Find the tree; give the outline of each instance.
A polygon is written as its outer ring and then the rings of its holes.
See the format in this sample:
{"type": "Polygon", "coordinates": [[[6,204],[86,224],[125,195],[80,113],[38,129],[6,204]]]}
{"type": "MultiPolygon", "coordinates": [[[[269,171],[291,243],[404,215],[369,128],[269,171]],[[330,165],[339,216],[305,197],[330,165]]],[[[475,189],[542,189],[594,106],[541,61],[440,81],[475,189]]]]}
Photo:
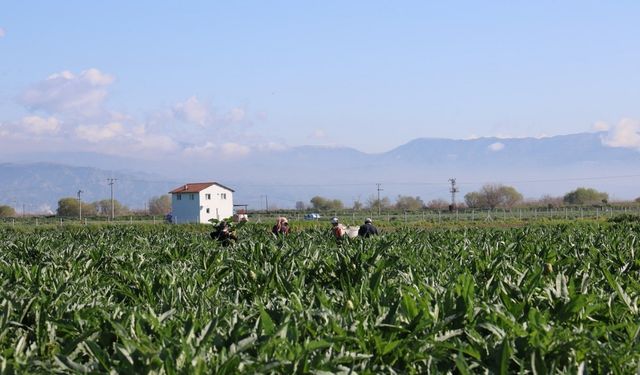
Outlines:
{"type": "Polygon", "coordinates": [[[171,211],[171,195],[162,195],[160,196],[155,196],[148,200],[149,213],[152,215],[165,215],[171,211]]]}
{"type": "Polygon", "coordinates": [[[314,196],[316,197],[311,198],[310,202],[315,210],[323,210],[325,211],[342,209],[344,206],[341,200],[335,199],[333,200],[318,196],[314,196]]]}
{"type": "Polygon", "coordinates": [[[465,194],[464,198],[466,205],[470,208],[480,208],[484,206],[483,198],[479,192],[470,192],[466,194],[465,194]]]}
{"type": "Polygon", "coordinates": [[[14,208],[10,206],[5,205],[1,205],[3,206],[0,206],[0,217],[5,217],[3,218],[10,217],[14,217],[16,216],[16,212],[14,208]]]}
{"type": "Polygon", "coordinates": [[[637,203],[640,203],[640,197],[639,197],[635,199],[636,204],[637,203]]]}
{"type": "Polygon", "coordinates": [[[297,201],[295,205],[296,210],[302,211],[305,210],[306,206],[304,202],[302,201],[297,201]]]}
{"type": "MultiPolygon", "coordinates": [[[[72,217],[79,216],[79,209],[80,207],[79,202],[76,198],[68,197],[67,198],[63,198],[58,201],[57,216],[68,217],[72,217]]],[[[96,205],[92,203],[88,203],[82,202],[82,210],[83,216],[91,216],[96,215],[96,205]]]]}
{"type": "Polygon", "coordinates": [[[447,210],[449,206],[449,202],[441,198],[437,199],[434,199],[428,202],[426,205],[429,209],[438,210],[447,210]]]}
{"type": "Polygon", "coordinates": [[[390,201],[387,197],[382,198],[378,201],[377,197],[372,195],[367,200],[367,207],[371,210],[379,210],[377,209],[384,210],[388,209],[392,206],[390,201]]]}
{"type": "Polygon", "coordinates": [[[417,211],[423,208],[425,205],[421,198],[417,196],[415,197],[399,195],[396,200],[395,206],[397,210],[406,211],[417,211]]]}
{"type": "Polygon", "coordinates": [[[565,203],[570,204],[580,205],[595,204],[607,203],[609,197],[606,192],[601,192],[591,188],[580,187],[575,190],[570,192],[565,195],[563,199],[565,203]]]}
{"type": "MultiPolygon", "coordinates": [[[[105,199],[95,202],[94,203],[98,215],[111,216],[111,199],[105,199]]],[[[119,201],[115,200],[113,202],[113,207],[114,215],[117,216],[129,213],[130,212],[129,208],[123,205],[119,201]]],[[[83,210],[84,212],[84,205],[83,210]]]]}
{"type": "Polygon", "coordinates": [[[540,205],[545,206],[549,208],[556,208],[562,206],[563,202],[563,198],[561,197],[554,197],[549,195],[545,195],[541,197],[537,203],[540,205]]]}
{"type": "Polygon", "coordinates": [[[355,200],[353,203],[353,210],[356,211],[360,211],[363,207],[362,201],[361,203],[360,200],[355,200]]]}
{"type": "Polygon", "coordinates": [[[471,192],[465,195],[464,199],[468,207],[473,208],[489,208],[493,209],[497,207],[511,208],[516,204],[522,201],[523,197],[515,188],[498,184],[486,184],[477,192],[471,192]]]}

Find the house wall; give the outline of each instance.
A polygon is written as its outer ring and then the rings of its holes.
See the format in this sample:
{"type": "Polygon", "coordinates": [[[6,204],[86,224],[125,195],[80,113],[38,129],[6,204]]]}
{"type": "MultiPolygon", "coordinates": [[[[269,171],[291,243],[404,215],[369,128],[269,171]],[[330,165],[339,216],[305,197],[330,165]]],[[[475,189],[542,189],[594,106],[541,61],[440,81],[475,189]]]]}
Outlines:
{"type": "Polygon", "coordinates": [[[200,192],[200,223],[208,223],[210,219],[222,219],[227,218],[233,215],[233,192],[232,192],[217,185],[213,185],[200,192]],[[210,194],[210,199],[208,199],[207,194],[210,194]],[[209,213],[207,213],[207,209],[209,209],[209,213]]]}
{"type": "Polygon", "coordinates": [[[233,215],[233,192],[217,185],[213,185],[197,193],[172,193],[172,214],[174,223],[182,224],[183,223],[208,223],[210,219],[222,219],[227,218],[233,215]],[[177,198],[180,194],[180,199],[177,198]]]}
{"type": "Polygon", "coordinates": [[[199,212],[200,202],[198,193],[173,193],[172,196],[172,214],[173,222],[177,224],[188,223],[199,223],[199,212]]]}

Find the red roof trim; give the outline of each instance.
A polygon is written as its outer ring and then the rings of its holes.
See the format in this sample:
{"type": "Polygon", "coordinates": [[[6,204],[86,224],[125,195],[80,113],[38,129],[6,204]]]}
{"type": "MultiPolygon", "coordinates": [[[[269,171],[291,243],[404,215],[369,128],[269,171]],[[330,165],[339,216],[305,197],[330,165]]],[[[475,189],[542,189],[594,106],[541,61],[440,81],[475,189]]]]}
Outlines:
{"type": "Polygon", "coordinates": [[[203,190],[211,186],[216,185],[232,192],[234,192],[234,190],[227,187],[221,184],[214,182],[201,182],[197,183],[188,183],[177,188],[169,192],[169,194],[186,193],[198,193],[203,190]]]}

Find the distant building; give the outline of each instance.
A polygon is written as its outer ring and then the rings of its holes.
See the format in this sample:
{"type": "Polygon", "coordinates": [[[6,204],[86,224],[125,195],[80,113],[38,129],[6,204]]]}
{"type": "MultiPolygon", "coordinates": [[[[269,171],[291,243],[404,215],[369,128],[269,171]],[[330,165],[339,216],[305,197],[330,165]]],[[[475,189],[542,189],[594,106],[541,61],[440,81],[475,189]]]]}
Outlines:
{"type": "Polygon", "coordinates": [[[203,183],[189,183],[181,186],[169,192],[172,197],[172,223],[207,223],[211,219],[223,219],[233,216],[233,194],[234,190],[215,182],[205,182],[203,183]]]}

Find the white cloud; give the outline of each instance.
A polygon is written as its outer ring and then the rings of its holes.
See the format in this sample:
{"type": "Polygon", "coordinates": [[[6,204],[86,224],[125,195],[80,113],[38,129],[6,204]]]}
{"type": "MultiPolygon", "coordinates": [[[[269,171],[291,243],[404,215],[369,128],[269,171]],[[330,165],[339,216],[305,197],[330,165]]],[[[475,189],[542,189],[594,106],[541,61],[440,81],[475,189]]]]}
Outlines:
{"type": "Polygon", "coordinates": [[[602,143],[607,146],[612,147],[631,148],[640,149],[640,122],[636,120],[625,118],[620,121],[620,122],[609,129],[607,134],[602,137],[602,143]]]}
{"type": "Polygon", "coordinates": [[[230,142],[219,145],[209,141],[208,141],[202,145],[187,147],[183,152],[185,156],[190,157],[208,158],[219,157],[226,159],[230,159],[244,157],[250,153],[251,149],[247,146],[236,143],[230,142]]]}
{"type": "Polygon", "coordinates": [[[45,134],[53,134],[57,133],[60,129],[60,121],[53,117],[44,118],[37,116],[27,116],[22,119],[22,126],[27,132],[38,135],[45,134]]]}
{"type": "Polygon", "coordinates": [[[610,127],[606,122],[602,121],[598,121],[592,126],[593,130],[598,131],[609,131],[610,129],[610,127]]]}
{"type": "Polygon", "coordinates": [[[503,150],[505,146],[503,143],[499,142],[497,142],[490,144],[488,147],[489,150],[495,152],[503,150]]]}
{"type": "Polygon", "coordinates": [[[176,151],[178,148],[178,146],[170,137],[162,135],[156,134],[141,134],[135,137],[135,143],[134,148],[139,151],[144,152],[148,151],[153,153],[155,156],[159,152],[163,152],[163,153],[176,151]]]}
{"type": "Polygon", "coordinates": [[[214,155],[217,147],[214,143],[210,142],[206,142],[205,144],[198,146],[198,145],[185,148],[183,151],[184,154],[189,157],[210,157],[214,155]]]}
{"type": "Polygon", "coordinates": [[[287,146],[284,145],[279,143],[273,142],[267,142],[267,143],[257,146],[258,151],[268,151],[266,152],[273,151],[283,151],[287,149],[287,146]]]}
{"type": "Polygon", "coordinates": [[[246,156],[250,153],[250,148],[246,146],[235,143],[226,143],[221,146],[221,152],[224,157],[229,158],[234,158],[246,156]]]}
{"type": "Polygon", "coordinates": [[[4,37],[6,34],[6,32],[4,28],[0,27],[0,38],[4,37]]]}
{"type": "Polygon", "coordinates": [[[114,81],[113,77],[93,68],[83,71],[78,76],[68,71],[54,74],[30,87],[23,93],[20,99],[25,106],[32,110],[43,110],[50,113],[63,113],[73,115],[92,116],[103,112],[102,106],[108,94],[106,87],[114,81]]]}
{"type": "Polygon", "coordinates": [[[173,109],[173,116],[187,122],[196,124],[201,126],[205,126],[212,121],[214,117],[212,112],[207,105],[198,100],[196,96],[192,96],[185,101],[186,102],[176,104],[173,109]]]}
{"type": "Polygon", "coordinates": [[[225,118],[227,122],[232,123],[237,123],[241,122],[245,119],[246,115],[246,111],[244,109],[240,108],[232,108],[229,112],[225,118]]]}
{"type": "Polygon", "coordinates": [[[324,139],[326,138],[326,134],[324,130],[320,129],[317,129],[313,131],[313,132],[310,136],[311,139],[320,140],[324,139]]]}
{"type": "Polygon", "coordinates": [[[76,135],[78,138],[86,140],[90,142],[95,143],[107,140],[110,140],[116,137],[124,134],[124,127],[121,123],[113,122],[103,126],[95,125],[84,125],[78,126],[75,130],[76,135]]]}

